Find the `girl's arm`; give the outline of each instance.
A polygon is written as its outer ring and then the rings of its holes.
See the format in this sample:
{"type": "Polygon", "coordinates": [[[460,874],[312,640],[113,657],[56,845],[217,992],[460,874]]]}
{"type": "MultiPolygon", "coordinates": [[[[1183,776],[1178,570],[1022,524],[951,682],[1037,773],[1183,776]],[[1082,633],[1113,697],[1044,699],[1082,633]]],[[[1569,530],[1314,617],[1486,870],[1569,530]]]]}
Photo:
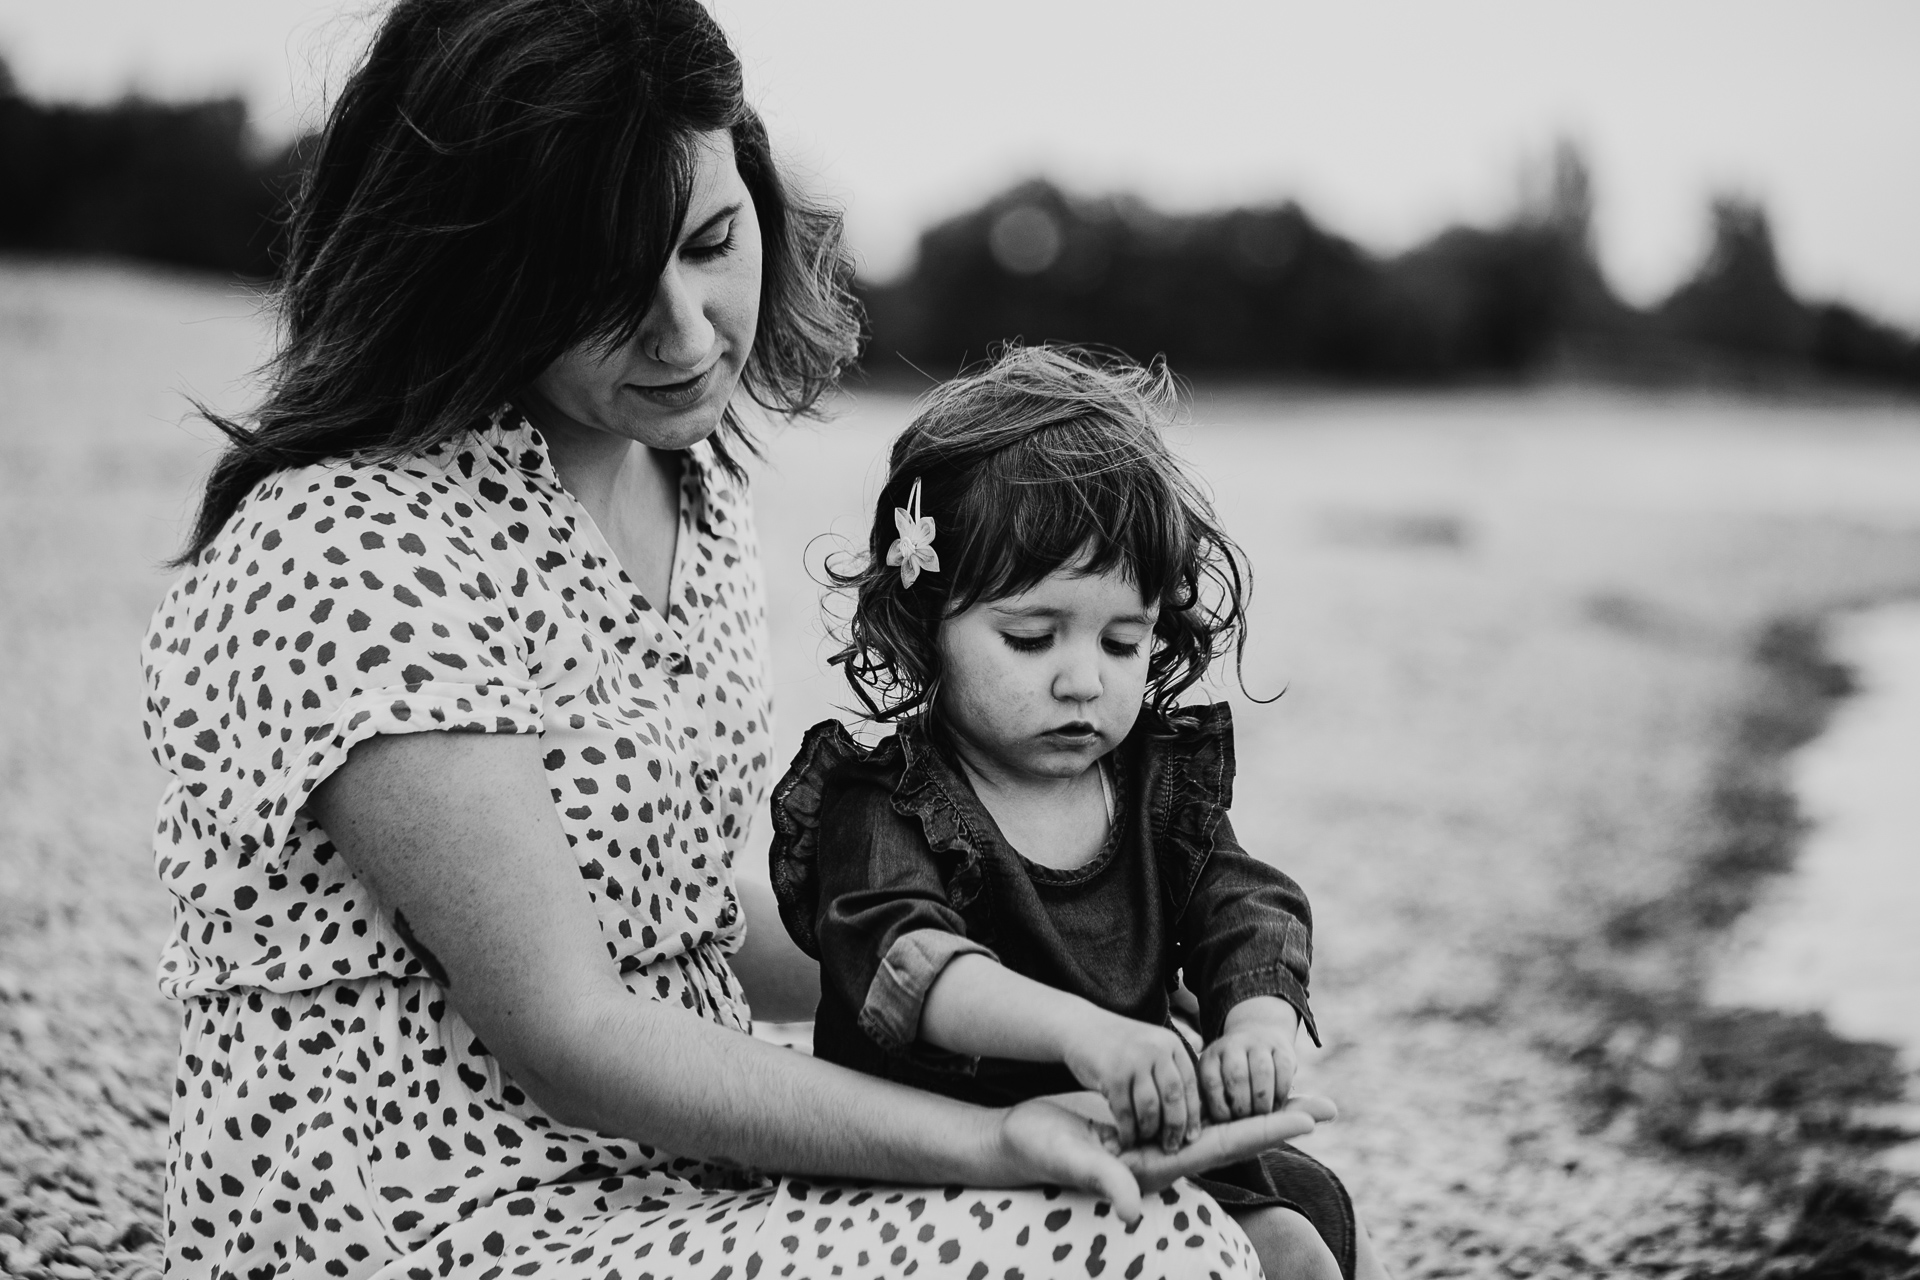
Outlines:
{"type": "Polygon", "coordinates": [[[1154,1140],[1174,1152],[1200,1120],[1198,1079],[1186,1048],[1172,1031],[1124,1018],[1005,969],[966,933],[966,921],[950,901],[952,889],[919,824],[896,811],[888,788],[860,783],[839,788],[820,814],[819,846],[832,854],[818,858],[819,891],[816,915],[823,988],[852,1014],[860,1032],[888,1053],[922,1057],[929,1050],[1065,1064],[1081,1084],[1100,1093],[1109,1105],[1123,1148],[1154,1140]]]}
{"type": "Polygon", "coordinates": [[[1297,882],[1240,847],[1230,821],[1223,815],[1214,834],[1212,849],[1175,927],[1185,953],[1185,985],[1198,999],[1202,1014],[1201,1033],[1209,1043],[1223,1035],[1229,1011],[1254,996],[1272,996],[1291,1006],[1316,1045],[1320,1042],[1307,997],[1313,944],[1311,907],[1297,882]]]}
{"type": "Polygon", "coordinates": [[[1157,1138],[1163,1150],[1178,1150],[1202,1118],[1199,1080],[1187,1050],[1173,1031],[1114,1014],[1078,996],[1039,983],[978,954],[964,954],[948,962],[928,992],[920,1014],[919,1039],[937,1047],[962,1054],[1064,1064],[1081,1084],[1102,1093],[1110,1107],[1123,1148],[1157,1138]]]}
{"type": "Polygon", "coordinates": [[[1093,1126],[1056,1109],[1033,1104],[1008,1112],[983,1109],[865,1077],[732,1032],[679,1008],[628,992],[615,969],[550,798],[536,736],[426,732],[364,741],[313,795],[313,810],[327,834],[408,938],[439,962],[447,1000],[542,1111],[565,1123],[632,1138],[681,1154],[785,1172],[983,1186],[1049,1183],[1081,1188],[1109,1197],[1129,1220],[1138,1214],[1139,1186],[1093,1126]]]}

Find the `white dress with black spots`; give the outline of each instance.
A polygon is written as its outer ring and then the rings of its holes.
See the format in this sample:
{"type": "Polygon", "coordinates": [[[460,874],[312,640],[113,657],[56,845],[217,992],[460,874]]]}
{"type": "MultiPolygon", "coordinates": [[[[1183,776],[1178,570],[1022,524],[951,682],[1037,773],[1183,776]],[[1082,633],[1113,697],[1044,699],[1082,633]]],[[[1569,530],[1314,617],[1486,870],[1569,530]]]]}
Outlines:
{"type": "Polygon", "coordinates": [[[160,807],[155,863],[173,898],[175,929],[160,963],[161,989],[184,1009],[166,1194],[168,1271],[180,1276],[717,1278],[940,1275],[968,1279],[1257,1275],[1246,1238],[1204,1194],[1176,1183],[1128,1230],[1102,1201],[1067,1192],[946,1190],[790,1179],[758,1180],[549,1119],[502,1072],[305,809],[306,798],[357,743],[377,734],[441,731],[540,734],[554,802],[612,959],[635,997],[665,1000],[744,1033],[750,1014],[726,959],[744,930],[729,868],[763,799],[769,769],[768,678],[758,557],[746,496],[699,446],[686,456],[670,599],[663,614],[634,590],[584,509],[561,487],[540,434],[510,409],[465,439],[396,464],[343,463],[280,473],[262,482],[167,594],[147,636],[147,735],[171,782],[160,807]]]}

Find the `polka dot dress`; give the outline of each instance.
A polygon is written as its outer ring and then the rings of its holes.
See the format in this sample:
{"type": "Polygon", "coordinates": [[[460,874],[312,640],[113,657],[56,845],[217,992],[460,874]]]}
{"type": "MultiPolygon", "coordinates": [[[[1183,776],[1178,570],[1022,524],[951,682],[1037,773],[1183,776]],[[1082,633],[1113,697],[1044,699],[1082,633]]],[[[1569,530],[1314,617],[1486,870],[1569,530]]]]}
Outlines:
{"type": "Polygon", "coordinates": [[[1091,1197],[1042,1190],[987,1192],[754,1178],[550,1119],[507,1078],[309,815],[304,801],[359,742],[375,735],[438,731],[539,734],[553,800],[612,962],[632,992],[744,1032],[751,1016],[726,958],[743,934],[730,866],[765,795],[770,741],[764,610],[747,498],[700,445],[685,456],[670,599],[655,605],[636,592],[587,514],[560,485],[540,434],[510,409],[459,441],[396,463],[341,463],[279,473],[262,482],[170,590],[147,635],[147,736],[170,780],[155,833],[156,870],[173,898],[174,930],[160,962],[161,987],[183,1013],[165,1205],[169,1273],[196,1276],[725,1278],[937,1275],[976,1280],[1055,1276],[1237,1276],[1258,1273],[1246,1238],[1203,1193],[1176,1183],[1131,1230],[1091,1197]]]}

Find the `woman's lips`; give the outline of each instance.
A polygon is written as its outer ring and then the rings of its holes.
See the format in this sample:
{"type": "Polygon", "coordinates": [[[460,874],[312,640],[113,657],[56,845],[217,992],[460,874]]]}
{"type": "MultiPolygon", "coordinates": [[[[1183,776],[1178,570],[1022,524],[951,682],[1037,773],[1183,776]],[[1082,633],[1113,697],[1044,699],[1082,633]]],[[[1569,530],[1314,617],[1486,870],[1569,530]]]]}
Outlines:
{"type": "Polygon", "coordinates": [[[699,402],[705,395],[713,382],[715,373],[721,362],[717,360],[700,374],[682,382],[651,385],[628,383],[628,388],[644,399],[666,408],[685,408],[699,402]]]}

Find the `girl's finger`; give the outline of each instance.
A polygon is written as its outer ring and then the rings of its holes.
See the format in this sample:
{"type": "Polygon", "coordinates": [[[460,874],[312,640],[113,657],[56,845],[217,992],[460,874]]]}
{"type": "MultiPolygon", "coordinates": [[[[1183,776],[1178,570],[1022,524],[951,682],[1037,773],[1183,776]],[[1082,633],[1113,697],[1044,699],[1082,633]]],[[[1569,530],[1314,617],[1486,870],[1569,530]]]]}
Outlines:
{"type": "Polygon", "coordinates": [[[1186,1107],[1186,1133],[1189,1140],[1196,1135],[1204,1122],[1205,1113],[1201,1102],[1198,1075],[1192,1056],[1183,1048],[1177,1059],[1186,1107]]]}
{"type": "Polygon", "coordinates": [[[1132,1104],[1134,1115],[1136,1143],[1143,1145],[1153,1141],[1160,1135],[1162,1123],[1158,1086],[1151,1070],[1138,1072],[1132,1080],[1132,1104]]]}
{"type": "Polygon", "coordinates": [[[1247,1056],[1244,1051],[1237,1050],[1221,1054],[1221,1067],[1226,1090],[1230,1116],[1235,1119],[1244,1118],[1250,1114],[1250,1088],[1247,1056]]]}
{"type": "Polygon", "coordinates": [[[1202,1056],[1199,1071],[1199,1083],[1208,1108],[1207,1115],[1209,1120],[1215,1123],[1223,1123],[1232,1118],[1218,1054],[1210,1053],[1202,1056]]]}
{"type": "Polygon", "coordinates": [[[1117,1141],[1122,1151],[1136,1146],[1139,1136],[1136,1130],[1131,1085],[1132,1081],[1123,1081],[1105,1094],[1112,1117],[1117,1141]]]}
{"type": "Polygon", "coordinates": [[[1276,1051],[1273,1056],[1275,1067],[1275,1091],[1276,1105],[1282,1105],[1290,1095],[1297,1070],[1297,1064],[1290,1058],[1276,1051]]]}
{"type": "Polygon", "coordinates": [[[1170,1057],[1157,1064],[1154,1070],[1154,1076],[1158,1091],[1157,1099],[1161,1117],[1159,1139],[1162,1150],[1175,1151],[1182,1145],[1189,1120],[1186,1086],[1181,1077],[1180,1067],[1185,1065],[1183,1052],[1179,1060],[1170,1057]]]}
{"type": "Polygon", "coordinates": [[[1272,1111],[1276,1102],[1275,1083],[1275,1067],[1271,1050],[1253,1049],[1248,1052],[1249,1089],[1252,1114],[1264,1115],[1272,1111]]]}

